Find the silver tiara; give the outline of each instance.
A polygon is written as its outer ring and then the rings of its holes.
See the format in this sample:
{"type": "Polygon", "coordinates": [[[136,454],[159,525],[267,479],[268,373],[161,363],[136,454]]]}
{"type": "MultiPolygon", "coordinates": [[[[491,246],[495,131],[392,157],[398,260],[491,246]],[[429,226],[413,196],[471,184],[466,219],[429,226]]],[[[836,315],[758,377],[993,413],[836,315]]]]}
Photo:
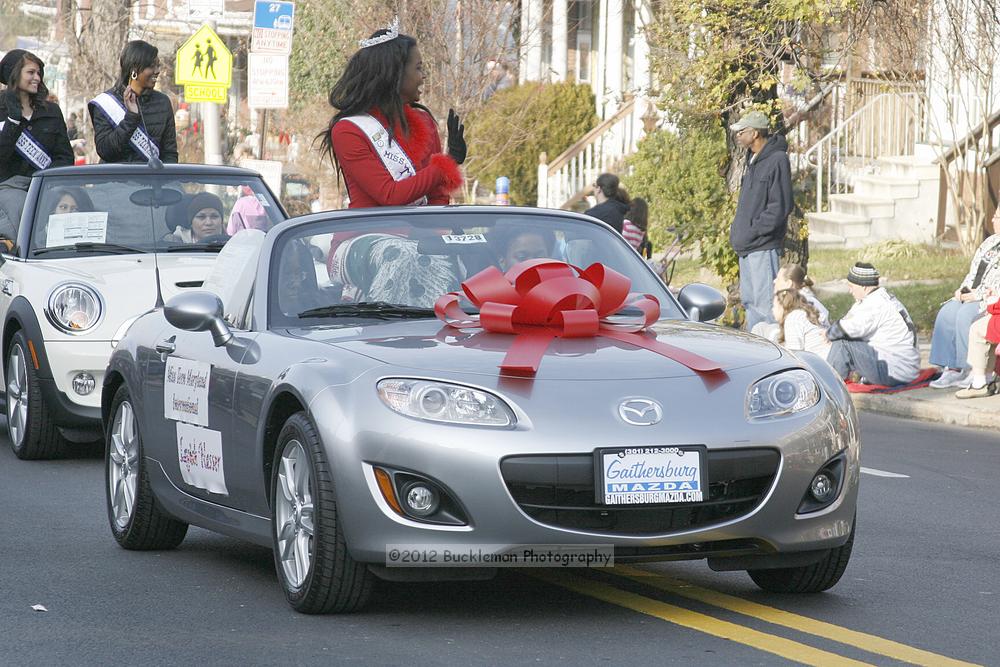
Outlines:
{"type": "Polygon", "coordinates": [[[390,41],[398,37],[399,33],[399,18],[397,15],[390,24],[386,28],[387,32],[385,34],[375,37],[360,40],[359,44],[361,48],[366,48],[390,41]]]}

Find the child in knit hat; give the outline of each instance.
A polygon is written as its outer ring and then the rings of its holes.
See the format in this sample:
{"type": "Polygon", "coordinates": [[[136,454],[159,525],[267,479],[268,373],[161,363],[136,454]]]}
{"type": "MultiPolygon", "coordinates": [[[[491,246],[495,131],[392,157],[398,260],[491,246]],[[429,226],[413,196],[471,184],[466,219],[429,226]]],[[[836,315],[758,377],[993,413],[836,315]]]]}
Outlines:
{"type": "Polygon", "coordinates": [[[844,317],[832,324],[827,334],[831,347],[827,360],[845,380],[857,373],[862,383],[894,386],[911,382],[918,377],[920,357],[916,342],[916,329],[906,309],[896,297],[880,286],[880,274],[871,263],[858,262],[851,268],[847,278],[855,303],[844,317]]]}

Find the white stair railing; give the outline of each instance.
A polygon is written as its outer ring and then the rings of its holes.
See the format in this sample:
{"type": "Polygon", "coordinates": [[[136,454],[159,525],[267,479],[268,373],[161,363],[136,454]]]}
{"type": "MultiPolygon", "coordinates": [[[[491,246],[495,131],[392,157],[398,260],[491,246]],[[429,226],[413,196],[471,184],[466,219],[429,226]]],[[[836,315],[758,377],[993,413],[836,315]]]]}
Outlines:
{"type": "Polygon", "coordinates": [[[924,140],[927,117],[927,101],[923,93],[885,93],[877,95],[806,151],[802,157],[803,166],[815,168],[816,212],[827,210],[831,195],[852,192],[856,175],[870,171],[879,157],[912,155],[918,142],[924,140]]]}
{"type": "Polygon", "coordinates": [[[635,98],[629,100],[610,118],[604,121],[585,135],[572,146],[549,163],[545,152],[540,155],[538,171],[538,189],[537,206],[547,208],[566,208],[587,192],[601,173],[611,170],[618,166],[623,158],[633,153],[640,136],[638,124],[635,114],[635,98]]]}

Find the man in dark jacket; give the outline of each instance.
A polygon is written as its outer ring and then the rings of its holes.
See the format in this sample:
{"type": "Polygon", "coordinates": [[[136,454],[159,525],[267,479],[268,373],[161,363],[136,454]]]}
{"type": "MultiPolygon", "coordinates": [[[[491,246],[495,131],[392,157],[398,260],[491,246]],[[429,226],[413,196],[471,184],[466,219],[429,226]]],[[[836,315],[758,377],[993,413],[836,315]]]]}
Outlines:
{"type": "Polygon", "coordinates": [[[778,271],[779,255],[787,229],[787,220],[793,205],[790,169],[786,140],[780,135],[770,136],[768,118],[762,112],[752,111],[731,126],[738,144],[748,149],[750,153],[748,165],[743,177],[735,216],[730,231],[730,244],[739,257],[740,289],[741,299],[746,311],[746,328],[751,331],[758,322],[773,322],[772,310],[773,283],[778,271]]]}

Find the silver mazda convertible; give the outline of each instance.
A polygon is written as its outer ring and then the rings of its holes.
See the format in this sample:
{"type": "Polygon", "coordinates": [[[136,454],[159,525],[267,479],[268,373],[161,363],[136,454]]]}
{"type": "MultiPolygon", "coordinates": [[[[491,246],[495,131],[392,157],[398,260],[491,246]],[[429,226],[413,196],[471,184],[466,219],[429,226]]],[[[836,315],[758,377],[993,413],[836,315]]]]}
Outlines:
{"type": "Polygon", "coordinates": [[[191,524],[272,548],[279,582],[291,606],[305,613],[347,612],[363,607],[376,578],[393,581],[489,577],[502,557],[536,544],[561,549],[602,548],[618,562],[705,559],[714,571],[742,570],[768,591],[811,593],[833,587],[848,565],[854,538],[860,450],[859,422],[843,384],[823,359],[710,323],[724,312],[723,296],[705,285],[689,284],[675,297],[624,239],[596,219],[563,211],[491,207],[427,207],[329,212],[286,221],[266,232],[242,230],[225,246],[201,290],[178,294],[133,322],[112,355],[103,383],[107,508],[113,537],[128,550],[178,547],[191,524]],[[446,550],[479,554],[478,568],[449,566],[429,556],[446,550]]]}

